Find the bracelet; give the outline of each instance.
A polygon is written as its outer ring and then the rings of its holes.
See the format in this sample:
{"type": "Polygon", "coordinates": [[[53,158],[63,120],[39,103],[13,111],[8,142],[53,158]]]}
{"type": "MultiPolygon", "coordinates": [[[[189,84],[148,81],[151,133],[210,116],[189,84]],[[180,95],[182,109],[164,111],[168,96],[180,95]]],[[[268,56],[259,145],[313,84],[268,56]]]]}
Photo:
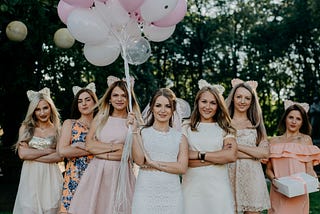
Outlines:
{"type": "Polygon", "coordinates": [[[201,153],[199,150],[198,155],[198,160],[202,159],[201,158],[200,152],[201,153]]]}
{"type": "Polygon", "coordinates": [[[134,134],[138,134],[138,131],[133,131],[130,133],[134,134]]]}

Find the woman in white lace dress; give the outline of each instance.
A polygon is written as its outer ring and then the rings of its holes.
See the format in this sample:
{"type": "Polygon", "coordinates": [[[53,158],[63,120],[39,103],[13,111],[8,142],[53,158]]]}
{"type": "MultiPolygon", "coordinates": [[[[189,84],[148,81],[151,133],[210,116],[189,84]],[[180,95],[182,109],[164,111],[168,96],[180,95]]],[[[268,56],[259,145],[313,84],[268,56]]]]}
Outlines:
{"type": "Polygon", "coordinates": [[[227,163],[235,161],[237,148],[236,144],[235,135],[236,130],[231,127],[231,121],[222,95],[224,88],[219,85],[210,85],[203,80],[199,80],[199,85],[200,89],[197,94],[194,103],[194,108],[190,120],[182,128],[188,140],[189,146],[189,167],[182,180],[183,188],[185,214],[234,214],[233,198],[228,175],[227,163]]]}
{"type": "Polygon", "coordinates": [[[149,120],[146,123],[146,125],[140,132],[135,126],[133,130],[133,146],[132,153],[134,162],[140,166],[135,188],[132,207],[132,214],[184,214],[183,209],[183,199],[179,174],[185,174],[188,164],[188,145],[185,136],[178,131],[172,128],[172,117],[176,107],[176,98],[174,94],[170,89],[163,88],[158,90],[152,98],[148,115],[149,120]]]}
{"type": "Polygon", "coordinates": [[[249,214],[258,213],[269,208],[270,206],[270,200],[264,174],[260,160],[263,159],[267,159],[269,155],[269,144],[267,140],[267,136],[264,124],[261,110],[256,92],[257,82],[255,81],[250,81],[244,82],[239,79],[232,79],[232,88],[226,100],[230,115],[232,119],[232,124],[237,130],[238,158],[236,162],[229,165],[229,174],[235,198],[236,212],[249,214]]]}

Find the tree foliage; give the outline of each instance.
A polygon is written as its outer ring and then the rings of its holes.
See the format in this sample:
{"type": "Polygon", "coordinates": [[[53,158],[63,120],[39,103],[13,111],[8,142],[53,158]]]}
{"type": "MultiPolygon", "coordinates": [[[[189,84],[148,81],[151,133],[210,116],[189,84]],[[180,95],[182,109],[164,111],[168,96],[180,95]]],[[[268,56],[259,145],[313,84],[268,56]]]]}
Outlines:
{"type": "MultiPolygon", "coordinates": [[[[138,66],[130,66],[130,72],[135,78],[135,91],[142,109],[146,106],[153,91],[160,87],[171,87],[178,96],[186,100],[193,106],[193,100],[198,88],[197,83],[199,79],[205,79],[211,83],[220,83],[226,87],[225,97],[231,87],[230,80],[237,77],[246,80],[256,80],[259,84],[257,91],[260,99],[269,136],[275,134],[278,120],[283,111],[283,99],[290,99],[311,104],[314,96],[319,95],[319,41],[319,16],[320,3],[316,0],[289,0],[283,1],[261,0],[219,0],[215,1],[203,0],[189,0],[187,13],[183,20],[177,25],[174,34],[168,39],[163,42],[151,42],[152,55],[146,63],[138,66]]],[[[56,30],[65,26],[59,19],[57,13],[58,0],[3,0],[0,4],[1,20],[0,47],[1,74],[0,83],[0,124],[4,130],[3,143],[10,145],[16,140],[19,126],[25,115],[28,103],[26,95],[27,90],[38,90],[46,86],[50,88],[55,102],[61,113],[63,119],[67,118],[73,96],[71,88],[75,85],[84,86],[90,82],[95,81],[97,88],[98,95],[100,98],[107,88],[106,81],[107,76],[112,75],[120,77],[124,76],[123,60],[119,57],[113,64],[103,67],[98,67],[90,64],[84,57],[82,52],[83,44],[76,42],[71,49],[58,49],[53,42],[53,36],[56,30]],[[28,27],[28,37],[22,42],[11,42],[5,35],[6,26],[13,20],[23,21],[28,27]]]]}

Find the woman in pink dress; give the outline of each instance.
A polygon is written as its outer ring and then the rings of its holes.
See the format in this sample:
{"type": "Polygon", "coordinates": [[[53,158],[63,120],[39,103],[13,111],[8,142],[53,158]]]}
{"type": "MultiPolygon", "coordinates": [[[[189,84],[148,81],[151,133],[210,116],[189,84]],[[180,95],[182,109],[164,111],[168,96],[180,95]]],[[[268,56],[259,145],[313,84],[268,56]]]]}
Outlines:
{"type": "MultiPolygon", "coordinates": [[[[126,137],[128,132],[128,126],[132,121],[128,120],[128,107],[129,102],[126,82],[112,77],[108,77],[108,83],[109,87],[99,102],[99,111],[91,124],[90,130],[87,136],[86,150],[95,155],[91,161],[83,175],[71,202],[69,213],[76,214],[114,214],[114,209],[119,176],[119,171],[124,145],[126,141],[126,137]]],[[[131,214],[131,202],[134,190],[135,178],[131,167],[129,166],[129,173],[125,183],[126,197],[130,202],[125,206],[121,206],[122,210],[115,213],[131,214]]],[[[134,95],[133,90],[131,90],[132,104],[133,113],[139,118],[141,118],[140,110],[134,95]]]]}
{"type": "Polygon", "coordinates": [[[302,104],[289,101],[285,101],[285,112],[280,121],[278,129],[283,134],[279,136],[273,137],[270,140],[270,157],[267,165],[266,174],[272,182],[270,193],[271,207],[268,212],[270,214],[309,214],[309,196],[306,194],[290,198],[276,191],[276,187],[273,185],[275,179],[297,173],[305,172],[317,178],[317,176],[313,168],[313,166],[319,163],[320,159],[320,149],[316,146],[313,145],[312,140],[310,136],[311,132],[311,126],[307,114],[309,107],[306,103],[302,104]]]}

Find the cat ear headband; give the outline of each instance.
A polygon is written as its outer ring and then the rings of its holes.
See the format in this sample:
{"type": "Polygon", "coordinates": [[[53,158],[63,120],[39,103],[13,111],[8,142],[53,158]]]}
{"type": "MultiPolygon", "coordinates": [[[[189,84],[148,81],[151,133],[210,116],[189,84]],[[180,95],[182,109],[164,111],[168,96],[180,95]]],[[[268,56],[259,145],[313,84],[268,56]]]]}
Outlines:
{"type": "Polygon", "coordinates": [[[46,87],[44,88],[37,92],[38,91],[28,90],[27,92],[27,96],[29,101],[31,102],[34,98],[40,94],[42,94],[46,95],[50,97],[50,89],[46,87]]]}
{"type": "Polygon", "coordinates": [[[222,85],[217,84],[213,85],[210,84],[205,80],[202,79],[198,81],[198,85],[199,89],[203,89],[201,88],[205,87],[213,88],[217,89],[220,94],[224,94],[222,93],[226,90],[225,89],[222,85]]]}
{"type": "MultiPolygon", "coordinates": [[[[107,79],[107,84],[109,88],[114,82],[122,80],[120,78],[113,76],[108,76],[107,79]]],[[[130,84],[133,89],[134,83],[134,78],[132,77],[130,77],[130,84]]],[[[122,81],[126,82],[126,79],[124,78],[123,77],[122,81]]]]}
{"type": "MultiPolygon", "coordinates": [[[[95,93],[96,91],[95,83],[91,82],[93,83],[89,83],[85,88],[86,89],[88,89],[95,93]]],[[[82,88],[78,86],[73,86],[72,89],[74,96],[79,92],[82,88]]]]}
{"type": "Polygon", "coordinates": [[[285,110],[289,107],[296,104],[296,105],[300,105],[307,113],[309,109],[309,105],[308,103],[304,103],[294,102],[290,100],[285,100],[284,102],[284,106],[285,110]]]}
{"type": "Polygon", "coordinates": [[[231,80],[231,84],[233,88],[237,85],[241,83],[245,83],[249,85],[253,90],[257,90],[256,89],[258,85],[257,81],[249,80],[251,81],[244,81],[238,78],[233,79],[231,80]]]}

